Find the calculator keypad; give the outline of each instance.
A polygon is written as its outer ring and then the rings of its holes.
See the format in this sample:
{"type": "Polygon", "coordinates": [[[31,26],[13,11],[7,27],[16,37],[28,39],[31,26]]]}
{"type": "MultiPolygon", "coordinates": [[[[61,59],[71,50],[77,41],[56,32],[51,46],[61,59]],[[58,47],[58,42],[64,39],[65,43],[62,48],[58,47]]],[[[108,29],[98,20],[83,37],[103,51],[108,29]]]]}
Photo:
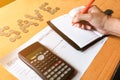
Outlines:
{"type": "Polygon", "coordinates": [[[43,75],[46,80],[68,80],[71,75],[73,75],[73,74],[75,71],[72,67],[65,62],[54,54],[47,50],[48,51],[38,53],[38,54],[35,59],[33,59],[30,63],[36,67],[39,72],[43,75]]]}

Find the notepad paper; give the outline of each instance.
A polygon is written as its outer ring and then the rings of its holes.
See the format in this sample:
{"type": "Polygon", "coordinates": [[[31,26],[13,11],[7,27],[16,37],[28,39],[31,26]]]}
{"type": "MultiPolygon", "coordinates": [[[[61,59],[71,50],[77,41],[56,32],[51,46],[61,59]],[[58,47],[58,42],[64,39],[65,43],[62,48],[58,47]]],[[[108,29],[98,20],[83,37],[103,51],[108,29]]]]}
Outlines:
{"type": "Polygon", "coordinates": [[[86,30],[81,29],[74,26],[72,26],[72,17],[74,16],[76,12],[82,8],[83,8],[83,6],[75,9],[74,9],[67,14],[65,14],[49,21],[48,22],[49,26],[54,30],[60,35],[69,43],[74,47],[78,49],[80,49],[84,48],[95,41],[100,40],[98,39],[103,38],[103,34],[100,33],[96,31],[92,31],[86,30]]]}

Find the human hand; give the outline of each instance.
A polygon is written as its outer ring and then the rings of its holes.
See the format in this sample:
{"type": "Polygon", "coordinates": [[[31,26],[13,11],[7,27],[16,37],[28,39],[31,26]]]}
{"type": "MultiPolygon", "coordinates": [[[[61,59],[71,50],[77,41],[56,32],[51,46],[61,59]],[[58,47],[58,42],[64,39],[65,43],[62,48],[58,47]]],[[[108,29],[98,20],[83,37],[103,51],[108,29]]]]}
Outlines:
{"type": "Polygon", "coordinates": [[[88,11],[86,14],[80,14],[80,12],[76,13],[74,17],[73,18],[72,22],[77,24],[75,24],[75,25],[80,28],[88,30],[96,30],[101,33],[106,34],[107,34],[107,32],[104,28],[105,22],[107,21],[108,17],[108,16],[103,13],[105,12],[103,12],[96,6],[92,6],[88,11]]]}

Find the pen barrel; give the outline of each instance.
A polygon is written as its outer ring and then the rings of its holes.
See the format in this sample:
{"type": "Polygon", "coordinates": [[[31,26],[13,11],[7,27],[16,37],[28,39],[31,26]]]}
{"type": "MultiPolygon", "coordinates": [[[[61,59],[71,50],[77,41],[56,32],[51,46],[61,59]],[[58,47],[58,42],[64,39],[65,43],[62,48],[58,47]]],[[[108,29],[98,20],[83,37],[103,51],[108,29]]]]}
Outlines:
{"type": "Polygon", "coordinates": [[[91,6],[95,0],[91,0],[89,4],[88,2],[88,4],[81,12],[81,14],[87,13],[88,10],[91,6]]]}
{"type": "Polygon", "coordinates": [[[86,6],[83,10],[82,9],[80,13],[83,14],[87,13],[87,12],[90,7],[91,6],[86,6]]]}

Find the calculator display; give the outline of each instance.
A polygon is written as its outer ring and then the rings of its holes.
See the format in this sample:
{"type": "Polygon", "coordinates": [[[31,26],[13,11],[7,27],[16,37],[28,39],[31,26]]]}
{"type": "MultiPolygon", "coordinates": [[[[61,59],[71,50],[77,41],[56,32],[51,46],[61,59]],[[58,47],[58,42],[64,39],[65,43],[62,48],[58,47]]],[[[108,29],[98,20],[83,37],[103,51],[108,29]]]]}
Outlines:
{"type": "Polygon", "coordinates": [[[26,56],[26,58],[30,60],[30,61],[34,59],[40,54],[44,52],[46,50],[42,47],[40,47],[33,52],[26,56]]]}

